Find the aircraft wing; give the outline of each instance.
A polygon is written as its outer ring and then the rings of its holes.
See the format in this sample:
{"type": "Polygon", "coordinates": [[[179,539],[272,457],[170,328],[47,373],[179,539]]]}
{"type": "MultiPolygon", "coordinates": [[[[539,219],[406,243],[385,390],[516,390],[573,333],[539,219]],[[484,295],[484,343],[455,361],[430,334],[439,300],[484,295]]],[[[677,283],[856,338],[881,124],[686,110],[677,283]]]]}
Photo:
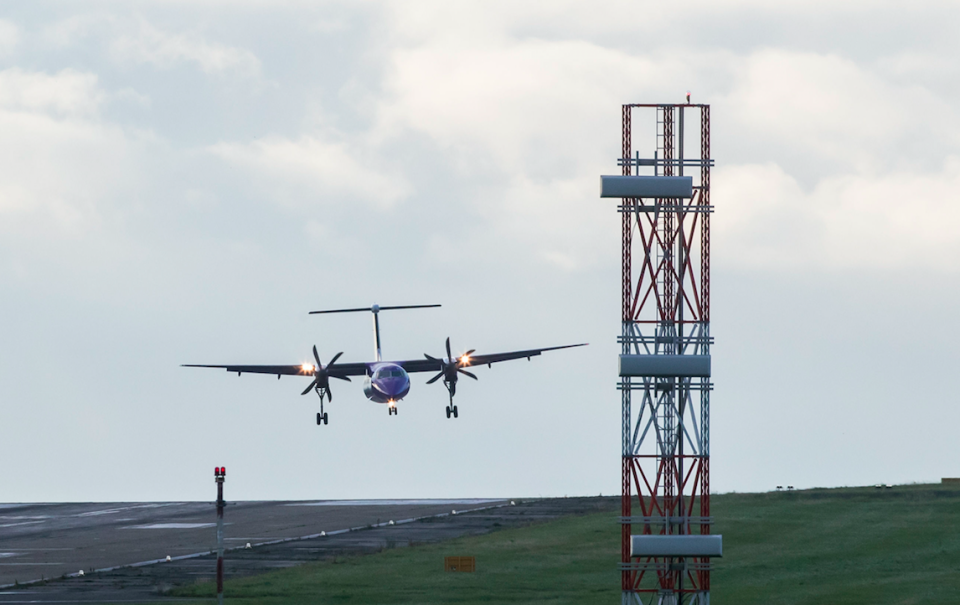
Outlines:
{"type": "MultiPolygon", "coordinates": [[[[473,354],[464,362],[460,363],[461,368],[484,365],[490,365],[494,363],[537,356],[544,352],[549,351],[575,347],[586,346],[587,343],[508,352],[488,354],[473,354]]],[[[408,373],[419,372],[436,372],[441,370],[440,360],[433,360],[424,359],[396,362],[404,368],[408,373]]]]}
{"type": "MultiPolygon", "coordinates": [[[[266,374],[279,376],[283,375],[314,376],[313,371],[304,369],[303,365],[213,365],[183,364],[183,367],[195,367],[224,369],[229,372],[266,374]]],[[[364,376],[367,372],[367,363],[336,363],[329,373],[330,376],[364,376]]]]}
{"type": "MultiPolygon", "coordinates": [[[[304,369],[303,365],[221,365],[183,364],[183,367],[195,367],[224,369],[229,372],[262,374],[273,375],[313,376],[313,371],[304,369]]],[[[460,367],[464,368],[473,366],[488,365],[494,363],[537,356],[546,351],[577,347],[587,344],[578,344],[491,354],[471,355],[466,362],[461,362],[460,367]]],[[[400,364],[408,373],[421,372],[436,372],[441,370],[440,360],[421,359],[395,362],[388,362],[400,364]]],[[[330,372],[330,376],[365,376],[368,372],[368,363],[359,362],[357,363],[336,363],[330,372]]]]}

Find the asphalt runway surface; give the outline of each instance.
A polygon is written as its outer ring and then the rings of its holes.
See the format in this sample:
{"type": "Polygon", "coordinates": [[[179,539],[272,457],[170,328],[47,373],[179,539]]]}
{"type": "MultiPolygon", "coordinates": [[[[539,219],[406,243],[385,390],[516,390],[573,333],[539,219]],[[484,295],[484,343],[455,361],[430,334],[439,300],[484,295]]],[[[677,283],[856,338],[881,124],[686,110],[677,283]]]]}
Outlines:
{"type": "MultiPolygon", "coordinates": [[[[59,504],[0,504],[0,603],[48,603],[169,602],[178,600],[165,595],[175,586],[215,577],[216,520],[214,503],[179,503],[59,504]]],[[[493,499],[270,502],[230,502],[225,512],[226,577],[248,575],[343,555],[362,554],[417,543],[434,542],[578,514],[618,508],[619,498],[568,498],[514,502],[493,499]]]]}

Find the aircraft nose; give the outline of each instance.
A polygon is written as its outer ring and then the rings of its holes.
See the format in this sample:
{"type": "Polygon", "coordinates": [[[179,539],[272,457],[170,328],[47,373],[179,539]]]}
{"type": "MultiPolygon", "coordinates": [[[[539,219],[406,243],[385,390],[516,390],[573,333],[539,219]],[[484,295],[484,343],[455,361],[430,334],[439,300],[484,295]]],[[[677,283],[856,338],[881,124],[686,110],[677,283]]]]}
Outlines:
{"type": "Polygon", "coordinates": [[[395,377],[388,380],[385,385],[386,389],[391,397],[397,397],[403,392],[406,385],[406,379],[395,377]]]}

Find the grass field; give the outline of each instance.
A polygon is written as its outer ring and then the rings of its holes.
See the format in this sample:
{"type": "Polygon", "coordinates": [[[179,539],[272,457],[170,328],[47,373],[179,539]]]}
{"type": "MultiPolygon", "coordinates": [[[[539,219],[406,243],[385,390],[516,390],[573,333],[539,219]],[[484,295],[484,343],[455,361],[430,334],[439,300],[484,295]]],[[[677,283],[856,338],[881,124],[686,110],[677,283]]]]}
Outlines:
{"type": "MultiPolygon", "coordinates": [[[[960,603],[960,488],[920,485],[888,489],[854,488],[756,494],[728,494],[713,496],[712,507],[716,531],[724,536],[724,557],[716,561],[711,598],[715,604],[889,604],[960,603]]],[[[619,529],[613,514],[592,514],[471,538],[319,563],[228,582],[224,590],[231,603],[295,604],[530,603],[572,604],[619,603],[619,529]],[[445,555],[472,555],[477,557],[477,573],[444,573],[441,566],[445,555]]],[[[215,589],[209,581],[182,589],[175,594],[182,597],[212,597],[215,589]]]]}

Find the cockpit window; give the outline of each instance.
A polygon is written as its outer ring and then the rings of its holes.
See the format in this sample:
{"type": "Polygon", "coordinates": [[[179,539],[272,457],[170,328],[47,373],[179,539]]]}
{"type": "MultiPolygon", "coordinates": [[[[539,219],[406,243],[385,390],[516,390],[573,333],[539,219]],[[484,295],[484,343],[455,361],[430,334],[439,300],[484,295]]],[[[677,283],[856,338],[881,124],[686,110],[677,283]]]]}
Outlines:
{"type": "Polygon", "coordinates": [[[396,377],[402,377],[403,375],[403,371],[401,370],[394,370],[391,372],[391,376],[396,377]]]}
{"type": "Polygon", "coordinates": [[[376,374],[376,378],[379,379],[394,377],[403,377],[404,373],[403,370],[398,369],[384,368],[380,368],[376,374]]]}

